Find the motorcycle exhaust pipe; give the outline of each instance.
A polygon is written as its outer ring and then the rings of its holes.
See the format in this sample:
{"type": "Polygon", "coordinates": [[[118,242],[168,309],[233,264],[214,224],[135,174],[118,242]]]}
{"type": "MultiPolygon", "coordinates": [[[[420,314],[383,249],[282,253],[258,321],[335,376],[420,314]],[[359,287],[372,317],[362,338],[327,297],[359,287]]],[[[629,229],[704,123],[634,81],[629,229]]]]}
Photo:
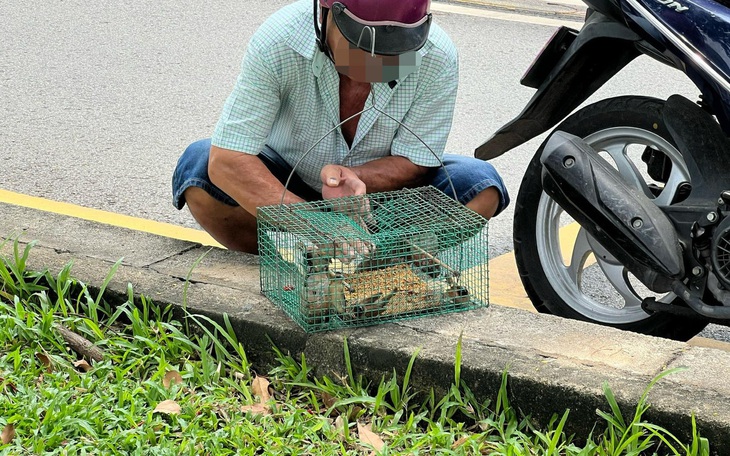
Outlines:
{"type": "Polygon", "coordinates": [[[674,282],[684,277],[684,270],[681,247],[673,225],[666,215],[645,195],[625,182],[617,171],[612,167],[593,149],[581,139],[557,130],[548,140],[541,156],[543,190],[554,200],[647,287],[657,293],[673,292],[674,282]]]}
{"type": "Polygon", "coordinates": [[[678,280],[674,282],[672,291],[682,300],[689,305],[690,308],[700,315],[713,319],[722,320],[726,320],[730,318],[730,307],[709,305],[703,302],[699,297],[692,293],[686,285],[678,280]]]}

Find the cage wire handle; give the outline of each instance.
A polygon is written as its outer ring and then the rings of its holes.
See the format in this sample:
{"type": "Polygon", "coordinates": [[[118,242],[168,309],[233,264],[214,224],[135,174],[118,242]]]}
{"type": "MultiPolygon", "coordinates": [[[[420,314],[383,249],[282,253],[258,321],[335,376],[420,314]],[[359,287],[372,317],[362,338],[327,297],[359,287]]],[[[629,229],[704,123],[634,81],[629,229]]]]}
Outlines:
{"type": "Polygon", "coordinates": [[[295,163],[284,185],[284,190],[279,204],[283,206],[286,193],[291,180],[300,164],[323,140],[338,128],[350,120],[372,109],[372,107],[368,107],[352,115],[335,126],[327,132],[308,149],[295,163]]]}
{"type": "MultiPolygon", "coordinates": [[[[414,136],[438,161],[440,165],[444,170],[455,200],[458,202],[458,197],[451,177],[442,159],[435,153],[431,147],[427,144],[411,129],[406,125],[393,117],[375,105],[375,95],[372,89],[371,83],[371,92],[373,95],[371,102],[371,106],[365,107],[360,111],[350,116],[336,125],[327,132],[308,149],[295,163],[284,185],[284,190],[280,201],[280,205],[284,205],[284,200],[291,180],[300,164],[324,139],[343,125],[352,119],[368,111],[373,110],[385,116],[396,123],[414,136]]],[[[345,158],[351,161],[349,153],[345,158]]]]}

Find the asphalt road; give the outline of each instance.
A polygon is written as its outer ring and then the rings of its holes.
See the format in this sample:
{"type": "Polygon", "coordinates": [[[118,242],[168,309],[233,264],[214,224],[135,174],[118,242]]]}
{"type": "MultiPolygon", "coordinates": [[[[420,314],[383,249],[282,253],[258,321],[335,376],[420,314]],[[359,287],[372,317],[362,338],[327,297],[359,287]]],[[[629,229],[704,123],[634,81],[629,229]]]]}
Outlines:
{"type": "MultiPolygon", "coordinates": [[[[188,0],[142,0],[92,4],[79,0],[52,0],[40,3],[6,2],[0,5],[4,26],[0,30],[0,130],[3,134],[6,151],[1,157],[0,189],[188,227],[197,226],[187,211],[177,211],[171,206],[170,179],[178,156],[190,142],[210,135],[224,101],[233,86],[247,40],[262,20],[289,0],[203,2],[188,0]]],[[[451,36],[460,50],[461,81],[454,125],[447,150],[468,155],[494,131],[519,113],[534,91],[519,85],[519,78],[559,24],[581,16],[577,0],[558,2],[563,6],[528,0],[541,11],[507,0],[492,11],[484,9],[454,10],[450,4],[434,3],[435,19],[451,36]],[[504,10],[534,15],[504,17],[504,10]]],[[[665,98],[676,92],[695,99],[698,92],[684,76],[647,58],[639,58],[588,101],[629,93],[665,98]]],[[[543,138],[538,138],[494,161],[515,198],[525,166],[543,138]]],[[[491,257],[511,251],[512,207],[490,223],[491,257]]]]}

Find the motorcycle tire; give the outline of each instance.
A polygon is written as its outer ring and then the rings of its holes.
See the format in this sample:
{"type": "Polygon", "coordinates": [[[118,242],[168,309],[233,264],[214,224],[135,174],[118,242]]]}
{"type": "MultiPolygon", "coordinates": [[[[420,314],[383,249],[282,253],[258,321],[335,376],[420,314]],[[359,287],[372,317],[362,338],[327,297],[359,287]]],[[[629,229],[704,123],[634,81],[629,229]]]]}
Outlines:
{"type": "MultiPolygon", "coordinates": [[[[706,321],[664,313],[648,314],[641,309],[641,300],[652,293],[646,288],[640,297],[641,284],[632,283],[630,274],[617,261],[613,263],[595,240],[576,224],[570,224],[570,217],[542,190],[540,157],[545,144],[543,143],[532,160],[523,178],[516,202],[513,231],[516,262],[525,289],[535,308],[540,312],[614,327],[644,334],[685,341],[696,335],[707,325],[706,321]],[[573,245],[564,249],[560,243],[560,229],[573,227],[573,245]],[[564,250],[569,251],[567,265],[564,250]],[[599,249],[601,255],[590,255],[599,249]]],[[[614,165],[625,178],[625,172],[634,172],[628,179],[635,179],[642,173],[637,167],[618,162],[629,148],[644,147],[660,150],[678,164],[675,169],[680,170],[683,160],[662,121],[663,100],[648,97],[628,96],[603,100],[583,108],[567,118],[556,129],[581,137],[598,150],[615,151],[624,148],[623,153],[601,152],[614,160],[614,165]]],[[[662,302],[680,305],[685,304],[671,293],[658,297],[662,302]]]]}

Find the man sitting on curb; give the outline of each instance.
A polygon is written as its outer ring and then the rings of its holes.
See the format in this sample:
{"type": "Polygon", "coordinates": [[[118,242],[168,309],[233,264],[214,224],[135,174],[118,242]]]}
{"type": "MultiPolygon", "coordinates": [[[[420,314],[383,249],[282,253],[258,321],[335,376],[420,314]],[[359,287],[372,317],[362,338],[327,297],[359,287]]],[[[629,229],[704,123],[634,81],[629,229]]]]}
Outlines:
{"type": "Polygon", "coordinates": [[[300,0],[276,12],[259,28],[250,41],[235,88],[226,103],[212,138],[190,144],[179,160],[173,178],[174,205],[180,210],[186,203],[197,222],[227,249],[257,253],[256,208],[280,203],[284,194],[284,204],[431,185],[454,197],[447,175],[452,180],[458,201],[487,218],[497,215],[509,202],[505,186],[492,164],[470,157],[443,153],[452,122],[458,82],[458,61],[456,49],[446,33],[431,21],[430,0],[312,0],[300,0]],[[294,171],[286,193],[284,183],[294,171]]]}

